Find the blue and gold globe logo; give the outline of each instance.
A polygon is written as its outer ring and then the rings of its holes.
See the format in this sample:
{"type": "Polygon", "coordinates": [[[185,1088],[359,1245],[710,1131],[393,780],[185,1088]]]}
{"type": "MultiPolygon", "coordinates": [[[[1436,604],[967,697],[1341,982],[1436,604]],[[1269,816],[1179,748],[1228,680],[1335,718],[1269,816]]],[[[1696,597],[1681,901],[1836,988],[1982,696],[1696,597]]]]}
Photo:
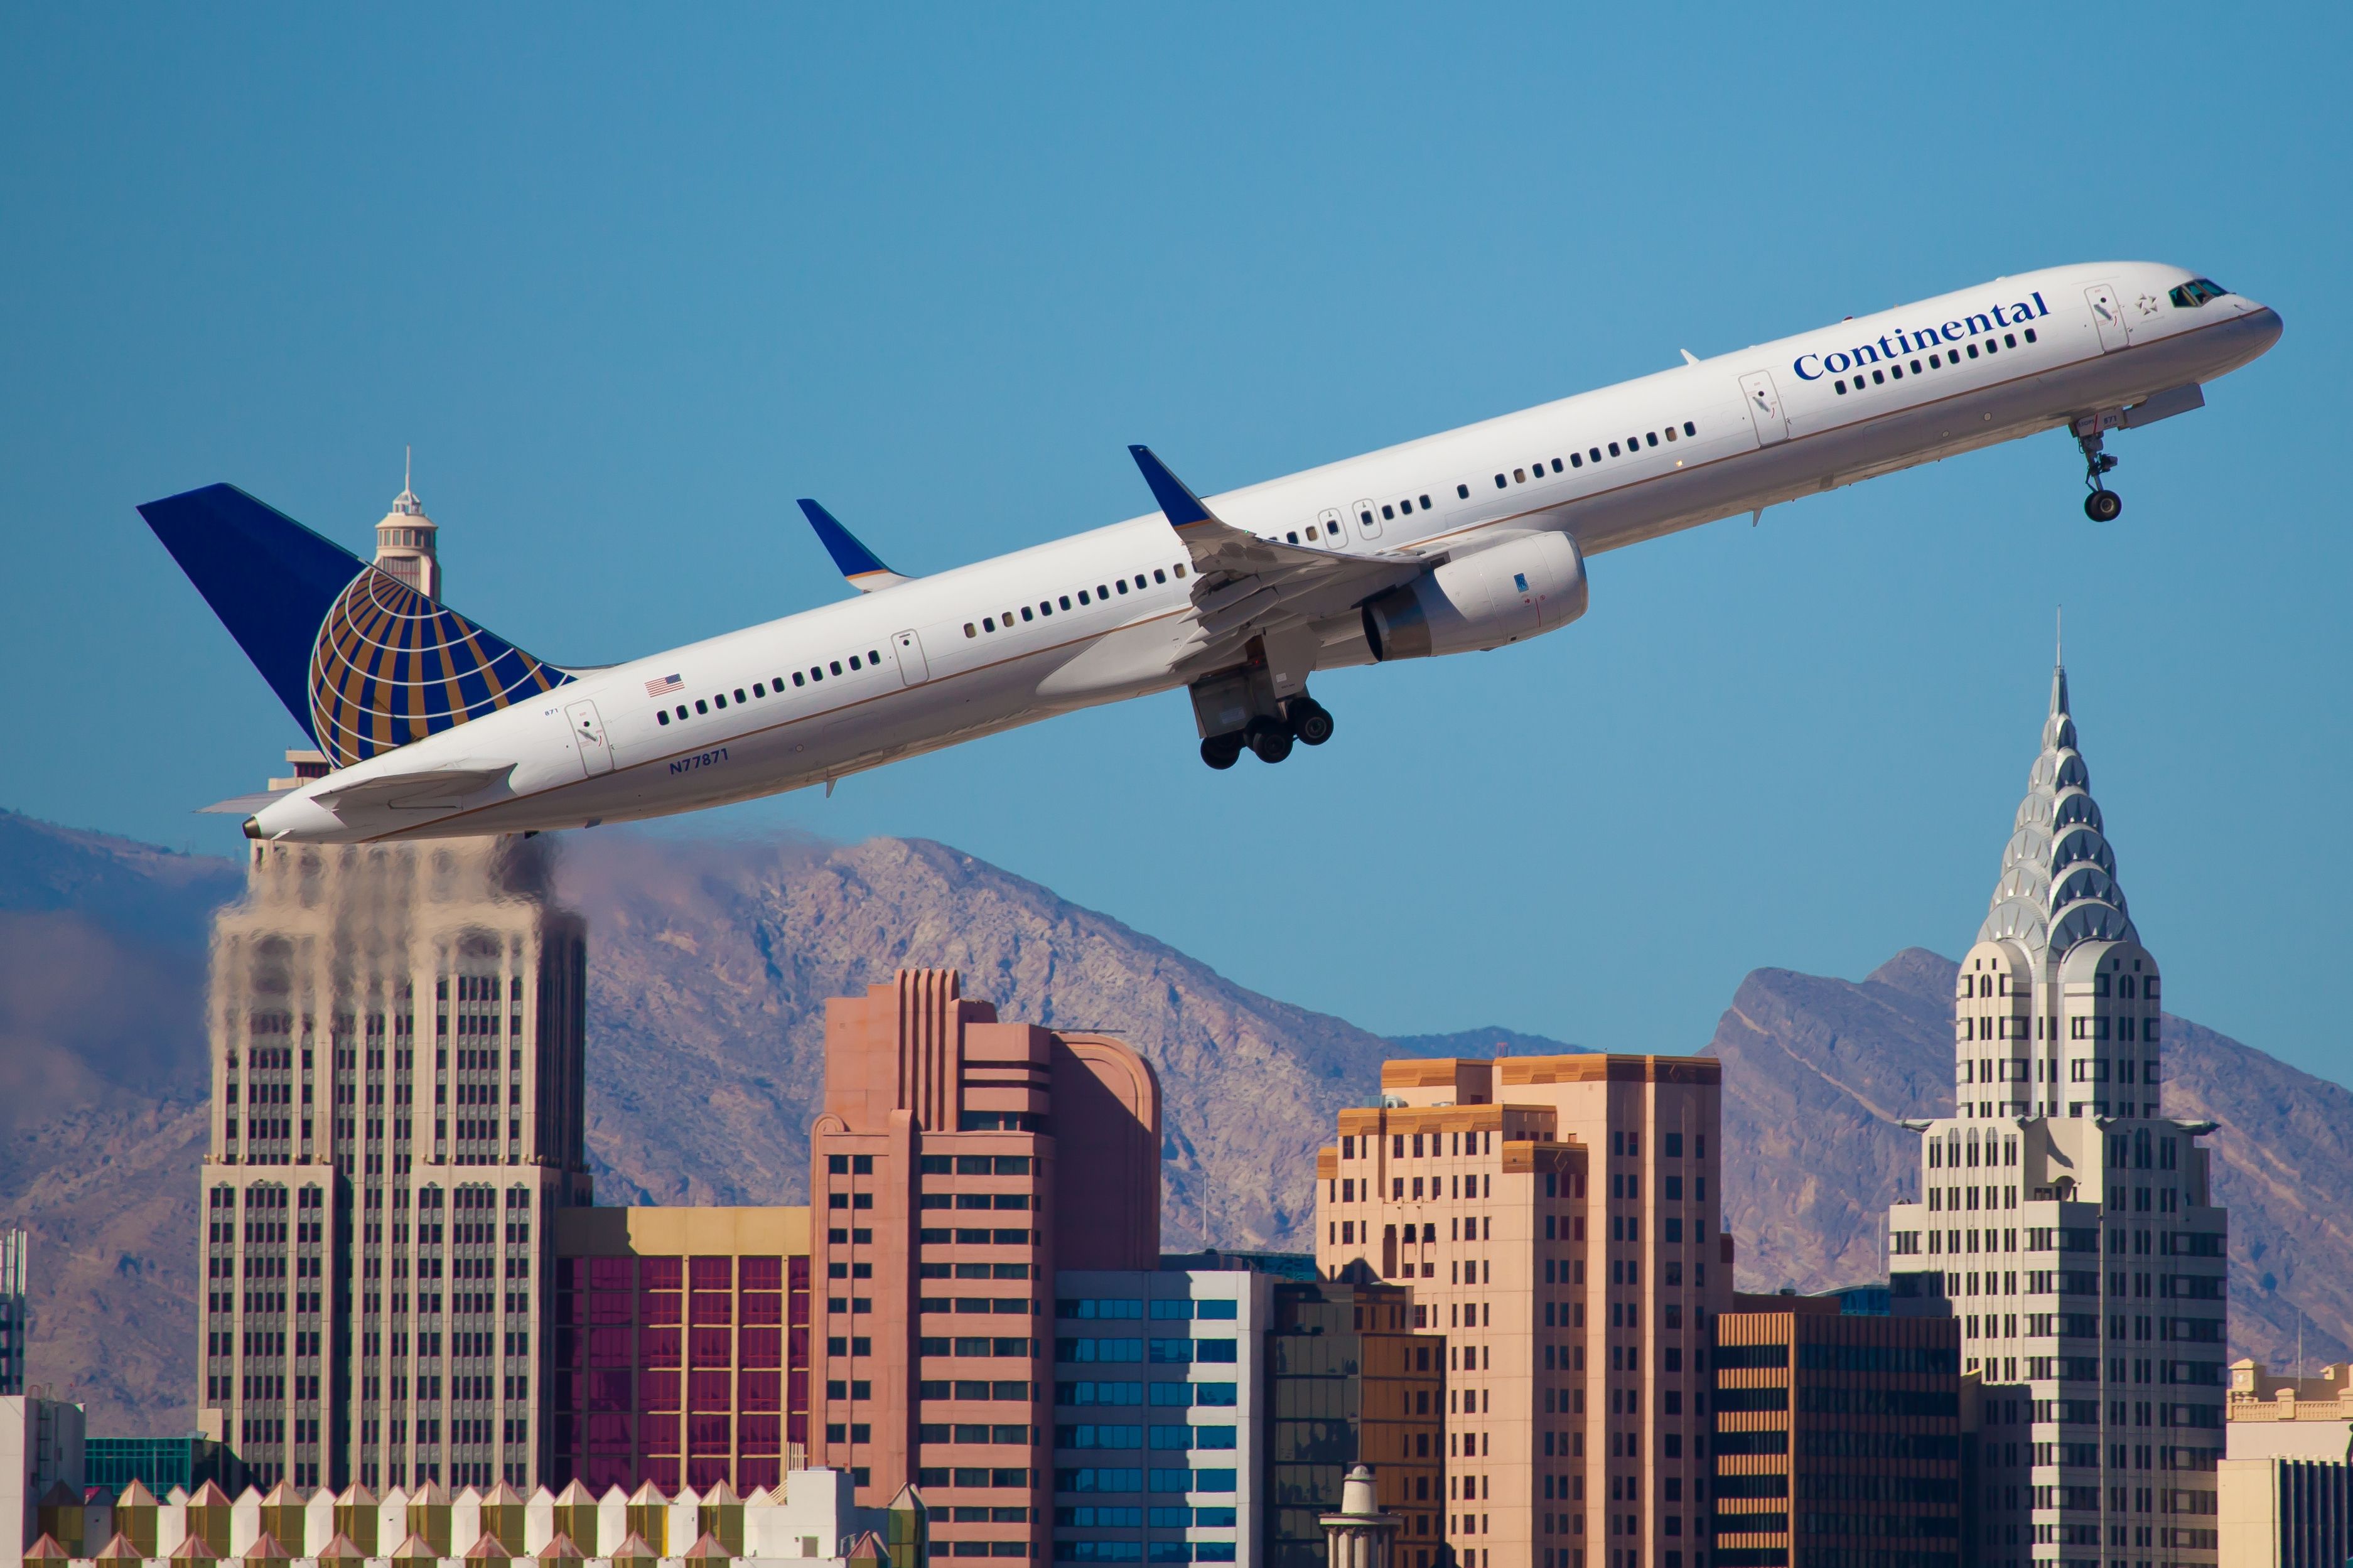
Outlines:
{"type": "Polygon", "coordinates": [[[345,767],[567,684],[572,677],[514,647],[372,565],[350,582],[330,608],[316,635],[308,681],[312,735],[337,768],[345,767]]]}

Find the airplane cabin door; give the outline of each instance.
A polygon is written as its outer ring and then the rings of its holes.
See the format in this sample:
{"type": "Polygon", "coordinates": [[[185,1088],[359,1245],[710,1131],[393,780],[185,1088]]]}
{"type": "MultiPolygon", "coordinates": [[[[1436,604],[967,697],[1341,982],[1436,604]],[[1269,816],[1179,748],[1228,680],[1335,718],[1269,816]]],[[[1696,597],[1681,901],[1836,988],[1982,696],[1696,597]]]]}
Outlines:
{"type": "Polygon", "coordinates": [[[916,630],[907,628],[893,635],[894,647],[903,685],[912,687],[928,680],[928,664],[916,630]]]}
{"type": "Polygon", "coordinates": [[[1367,539],[1378,537],[1381,531],[1380,523],[1375,503],[1369,500],[1359,500],[1353,508],[1358,521],[1358,531],[1361,536],[1367,539]]]}
{"type": "Polygon", "coordinates": [[[2104,283],[2087,287],[2086,295],[2103,352],[2113,352],[2128,346],[2129,337],[2126,321],[2112,286],[2104,283]]]}
{"type": "Polygon", "coordinates": [[[1740,384],[1761,447],[1781,442],[1788,434],[1788,421],[1769,374],[1762,371],[1741,376],[1740,384]]]}
{"type": "Polygon", "coordinates": [[[594,701],[584,700],[567,705],[566,711],[586,776],[592,777],[609,773],[613,766],[613,757],[594,701]]]}

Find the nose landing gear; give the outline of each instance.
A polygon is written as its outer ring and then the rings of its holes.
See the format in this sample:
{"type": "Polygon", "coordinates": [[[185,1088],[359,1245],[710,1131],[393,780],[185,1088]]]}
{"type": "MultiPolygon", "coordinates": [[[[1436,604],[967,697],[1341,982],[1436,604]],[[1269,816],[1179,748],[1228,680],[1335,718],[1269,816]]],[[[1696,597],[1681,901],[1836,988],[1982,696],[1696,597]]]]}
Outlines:
{"type": "Polygon", "coordinates": [[[2118,458],[2104,450],[2105,421],[2095,415],[2077,423],[2077,443],[2086,463],[2086,482],[2089,491],[2083,505],[2087,517],[2097,522],[2114,521],[2120,515],[2124,506],[2119,495],[2105,487],[2104,477],[2116,467],[2118,458]]]}

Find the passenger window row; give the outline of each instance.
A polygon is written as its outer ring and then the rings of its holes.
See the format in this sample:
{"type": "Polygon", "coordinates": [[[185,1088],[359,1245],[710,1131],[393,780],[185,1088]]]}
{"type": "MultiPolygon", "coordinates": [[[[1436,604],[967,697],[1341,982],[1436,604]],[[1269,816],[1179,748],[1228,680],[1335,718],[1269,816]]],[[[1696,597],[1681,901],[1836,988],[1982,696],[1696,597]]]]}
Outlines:
{"type": "MultiPolygon", "coordinates": [[[[1546,476],[1548,460],[1550,474],[1558,475],[1569,469],[1580,469],[1589,463],[1597,467],[1604,461],[1603,448],[1597,445],[1582,452],[1571,451],[1565,461],[1558,457],[1535,462],[1526,468],[1513,468],[1508,475],[1501,471],[1493,476],[1495,488],[1500,490],[1542,479],[1546,476]]],[[[1607,443],[1607,455],[1610,458],[1634,455],[1645,447],[1658,448],[1662,439],[1670,444],[1696,435],[1695,422],[1684,421],[1679,429],[1674,426],[1607,443]]],[[[1468,484],[1458,484],[1458,498],[1468,500],[1471,492],[1468,484]]]]}
{"type": "MultiPolygon", "coordinates": [[[[1317,521],[1303,525],[1304,542],[1332,545],[1345,542],[1345,534],[1337,510],[1320,513],[1317,521]]],[[[1377,503],[1378,515],[1383,521],[1433,510],[1430,495],[1415,496],[1407,496],[1389,502],[1377,503]]],[[[1361,530],[1369,534],[1375,530],[1375,502],[1366,500],[1356,503],[1361,530]]],[[[1283,533],[1288,543],[1303,543],[1303,531],[1295,528],[1283,533]]]]}
{"type": "MultiPolygon", "coordinates": [[[[845,674],[845,660],[839,658],[790,674],[789,682],[795,688],[821,683],[828,675],[839,678],[845,674]]],[[[740,707],[784,690],[787,677],[778,677],[770,681],[755,681],[749,689],[735,687],[732,693],[733,701],[740,707]]],[[[713,710],[723,711],[730,706],[730,693],[723,690],[708,699],[697,699],[692,705],[693,715],[706,715],[713,710]]],[[[879,650],[871,649],[860,655],[852,653],[846,658],[847,670],[851,672],[880,668],[882,659],[879,650]]],[[[658,724],[670,725],[673,715],[681,723],[690,719],[690,708],[681,704],[673,710],[657,710],[658,724]]]]}
{"type": "MultiPolygon", "coordinates": [[[[1870,384],[1885,384],[1890,378],[1899,382],[1905,377],[1907,363],[1910,374],[1916,377],[1930,370],[1953,367],[1962,363],[1963,352],[1956,348],[1926,354],[1925,368],[1922,358],[1891,359],[1886,365],[1870,371],[1870,384]]],[[[1983,341],[1983,354],[1989,358],[2004,347],[2014,350],[2021,346],[2019,332],[2003,333],[1999,341],[1989,334],[1983,341]]],[[[1841,376],[1833,381],[1833,394],[1841,395],[1861,391],[1865,384],[1863,375],[1858,368],[1852,377],[1852,389],[1847,377],[1841,376]]],[[[1973,339],[1966,344],[1966,357],[1971,361],[1980,358],[1980,344],[1973,339]]],[[[2030,327],[2023,331],[2024,342],[2030,344],[2039,342],[2036,330],[2030,327]]],[[[1831,359],[1846,359],[1846,355],[1835,353],[1825,356],[1825,366],[1831,359]]],[[[1830,367],[1845,370],[1848,366],[1830,367]]]]}
{"type": "MultiPolygon", "coordinates": [[[[1596,445],[1583,452],[1571,451],[1565,458],[1554,458],[1493,475],[1494,487],[1500,490],[1544,478],[1548,473],[1555,475],[1604,462],[1604,447],[1596,445]]],[[[1671,444],[1696,435],[1695,422],[1688,422],[1607,443],[1607,456],[1611,458],[1632,455],[1645,447],[1658,448],[1662,440],[1671,444]]],[[[1433,510],[1430,497],[1425,493],[1378,504],[1378,515],[1383,521],[1433,510]]],[[[1359,527],[1368,533],[1375,528],[1374,502],[1357,502],[1359,527]]],[[[1344,537],[1335,513],[1323,514],[1324,529],[1332,542],[1340,542],[1344,537]]],[[[1310,523],[1303,530],[1306,542],[1318,542],[1319,526],[1310,523]]],[[[1472,491],[1466,481],[1456,486],[1458,499],[1469,500],[1472,491]]],[[[1302,543],[1302,531],[1291,530],[1284,536],[1290,543],[1302,543]]]]}
{"type": "MultiPolygon", "coordinates": [[[[1091,592],[1083,587],[1075,593],[1076,606],[1085,606],[1130,594],[1132,588],[1139,595],[1154,584],[1167,584],[1171,575],[1181,582],[1187,576],[1187,567],[1181,562],[1167,569],[1154,568],[1148,578],[1143,574],[1114,579],[1113,584],[1098,584],[1091,592]]],[[[1065,594],[1036,605],[982,617],[980,623],[965,622],[963,630],[968,639],[1012,627],[1017,616],[1023,624],[1051,616],[1058,608],[1065,613],[1074,609],[1073,595],[1065,594]]]]}

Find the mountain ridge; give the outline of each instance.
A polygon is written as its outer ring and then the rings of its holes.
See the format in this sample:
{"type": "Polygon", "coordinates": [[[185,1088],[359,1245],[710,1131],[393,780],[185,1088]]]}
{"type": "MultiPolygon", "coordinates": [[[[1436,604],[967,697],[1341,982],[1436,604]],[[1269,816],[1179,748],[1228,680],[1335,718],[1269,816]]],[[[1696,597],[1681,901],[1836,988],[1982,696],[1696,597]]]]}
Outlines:
{"type": "MultiPolygon", "coordinates": [[[[1122,1033],[1156,1065],[1165,1095],[1164,1246],[1268,1249],[1305,1246],[1314,1218],[1313,1161],[1340,1106],[1377,1101],[1379,1062],[1394,1056],[1577,1051],[1585,1047],[1498,1026],[1387,1039],[1355,1024],[1251,992],[1157,939],[947,846],[922,839],[727,841],[607,833],[569,841],[558,861],[560,895],[590,920],[589,1137],[600,1202],[794,1203],[807,1192],[807,1123],[819,1090],[824,998],[884,982],[902,965],[949,965],[1008,1018],[1122,1033]]],[[[189,1426],[196,1280],[195,1173],[206,1130],[202,1000],[208,911],[242,889],[241,867],[0,814],[0,1221],[34,1229],[35,1375],[90,1402],[93,1431],[163,1431],[189,1426]]],[[[1819,1289],[1877,1276],[1879,1214],[1914,1178],[1914,1136],[1894,1122],[1951,1105],[1950,960],[1911,948],[1856,982],[1762,968],[1745,977],[1704,1049],[1723,1060],[1725,1221],[1740,1240],[1743,1287],[1819,1289]]],[[[2343,1355],[2353,1279],[2345,1221],[2306,1196],[2353,1185],[2353,1095],[2187,1021],[2168,1019],[2171,1111],[2216,1120],[2216,1188],[2232,1210],[2232,1352],[2280,1358],[2302,1312],[2309,1356],[2343,1355]]]]}

